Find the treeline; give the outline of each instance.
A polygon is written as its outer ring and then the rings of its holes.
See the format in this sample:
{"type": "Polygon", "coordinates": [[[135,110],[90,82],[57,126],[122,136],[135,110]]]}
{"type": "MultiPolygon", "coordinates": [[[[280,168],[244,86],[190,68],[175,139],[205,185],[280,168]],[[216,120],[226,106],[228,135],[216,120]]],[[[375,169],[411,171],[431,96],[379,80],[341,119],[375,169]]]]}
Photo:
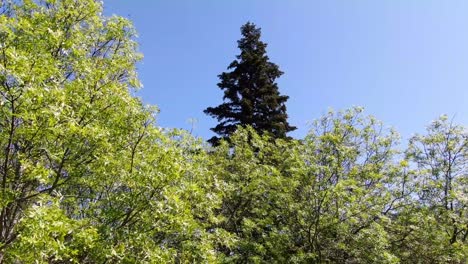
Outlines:
{"type": "Polygon", "coordinates": [[[0,3],[0,263],[369,263],[465,263],[468,258],[468,224],[467,129],[443,117],[432,122],[425,133],[400,144],[397,133],[356,107],[336,114],[331,112],[316,121],[304,139],[273,138],[267,133],[259,135],[253,127],[238,128],[227,140],[221,140],[213,147],[183,131],[160,129],[155,122],[156,109],[144,106],[131,92],[139,86],[134,64],[140,59],[131,22],[120,17],[103,17],[101,4],[92,0],[6,1],[0,3]]]}

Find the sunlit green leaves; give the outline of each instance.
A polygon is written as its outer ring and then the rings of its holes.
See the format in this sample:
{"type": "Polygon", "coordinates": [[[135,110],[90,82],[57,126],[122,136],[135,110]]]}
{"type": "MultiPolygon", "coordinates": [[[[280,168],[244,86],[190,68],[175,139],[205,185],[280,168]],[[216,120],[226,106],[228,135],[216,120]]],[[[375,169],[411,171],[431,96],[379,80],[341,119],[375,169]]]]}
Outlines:
{"type": "Polygon", "coordinates": [[[468,257],[468,218],[467,135],[466,128],[453,124],[445,115],[432,123],[425,134],[412,137],[404,156],[399,154],[398,135],[373,117],[364,115],[361,107],[336,113],[331,111],[315,122],[304,140],[275,140],[266,134],[260,135],[250,127],[240,128],[218,147],[209,146],[184,131],[160,129],[155,122],[157,107],[145,106],[131,92],[140,86],[135,65],[140,59],[131,22],[121,17],[104,17],[100,3],[93,0],[30,0],[26,1],[1,1],[3,13],[0,17],[0,166],[0,263],[301,263],[463,263],[468,257]]]}

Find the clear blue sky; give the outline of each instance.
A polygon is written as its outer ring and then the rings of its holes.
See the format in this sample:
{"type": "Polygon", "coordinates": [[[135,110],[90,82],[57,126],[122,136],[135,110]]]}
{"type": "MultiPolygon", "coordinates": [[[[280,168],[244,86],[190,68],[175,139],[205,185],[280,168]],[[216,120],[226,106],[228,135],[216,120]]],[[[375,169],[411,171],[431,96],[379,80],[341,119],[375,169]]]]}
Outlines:
{"type": "Polygon", "coordinates": [[[263,40],[268,43],[268,54],[272,62],[277,63],[285,73],[279,80],[280,93],[291,96],[287,104],[290,123],[300,128],[292,136],[302,138],[308,130],[308,122],[319,117],[329,109],[345,109],[355,105],[365,107],[367,113],[375,116],[389,126],[393,126],[407,139],[413,132],[423,132],[426,125],[441,114],[455,115],[455,122],[466,125],[468,120],[468,0],[439,1],[419,0],[320,0],[230,0],[107,0],[105,4],[105,13],[119,15],[130,18],[134,23],[139,34],[140,51],[144,54],[144,59],[139,66],[139,75],[145,87],[138,93],[146,103],[155,104],[160,108],[158,123],[163,127],[190,129],[189,118],[199,119],[193,134],[206,138],[211,137],[212,133],[209,129],[217,122],[202,113],[204,108],[221,104],[222,92],[217,87],[217,75],[223,72],[238,52],[236,41],[240,38],[240,26],[249,20],[262,28],[263,40]]]}

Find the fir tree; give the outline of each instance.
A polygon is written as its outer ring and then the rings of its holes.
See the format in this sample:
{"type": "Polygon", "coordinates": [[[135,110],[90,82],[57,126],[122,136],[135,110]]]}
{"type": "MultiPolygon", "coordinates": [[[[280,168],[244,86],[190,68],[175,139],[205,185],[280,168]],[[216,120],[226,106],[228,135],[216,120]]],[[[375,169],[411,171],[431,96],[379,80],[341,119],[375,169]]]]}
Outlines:
{"type": "MultiPolygon", "coordinates": [[[[234,133],[238,125],[245,126],[250,125],[261,134],[267,132],[276,138],[285,138],[287,132],[295,130],[297,128],[288,124],[285,102],[290,98],[284,95],[280,95],[276,81],[283,73],[276,64],[270,62],[266,52],[267,44],[260,40],[261,34],[261,29],[257,28],[255,24],[249,22],[241,27],[242,38],[238,42],[238,46],[241,52],[236,58],[228,67],[229,72],[224,72],[219,75],[220,81],[217,85],[220,89],[224,91],[223,103],[216,107],[209,107],[203,112],[215,118],[220,122],[212,130],[223,138],[227,138],[234,133]]],[[[208,141],[215,145],[221,138],[214,136],[208,141]]]]}

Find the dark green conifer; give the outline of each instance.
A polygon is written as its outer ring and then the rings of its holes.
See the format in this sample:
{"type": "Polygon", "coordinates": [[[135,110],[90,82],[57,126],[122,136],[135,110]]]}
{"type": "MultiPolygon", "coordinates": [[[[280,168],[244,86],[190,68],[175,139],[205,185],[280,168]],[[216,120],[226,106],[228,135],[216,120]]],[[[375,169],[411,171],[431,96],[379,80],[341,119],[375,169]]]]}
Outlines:
{"type": "MultiPolygon", "coordinates": [[[[290,98],[284,95],[280,95],[276,81],[283,73],[279,69],[278,65],[271,62],[266,54],[266,50],[267,44],[260,40],[261,34],[261,29],[256,27],[255,24],[249,22],[241,27],[242,38],[238,42],[238,46],[241,52],[236,58],[228,67],[229,72],[224,72],[219,75],[220,81],[217,86],[224,91],[223,103],[216,107],[209,107],[203,112],[219,120],[219,124],[211,129],[223,138],[229,137],[236,129],[238,125],[244,126],[251,125],[258,133],[263,133],[267,132],[276,138],[285,138],[287,132],[295,130],[297,128],[288,124],[285,102],[290,98]]],[[[214,136],[208,141],[215,145],[221,138],[214,136]]]]}

